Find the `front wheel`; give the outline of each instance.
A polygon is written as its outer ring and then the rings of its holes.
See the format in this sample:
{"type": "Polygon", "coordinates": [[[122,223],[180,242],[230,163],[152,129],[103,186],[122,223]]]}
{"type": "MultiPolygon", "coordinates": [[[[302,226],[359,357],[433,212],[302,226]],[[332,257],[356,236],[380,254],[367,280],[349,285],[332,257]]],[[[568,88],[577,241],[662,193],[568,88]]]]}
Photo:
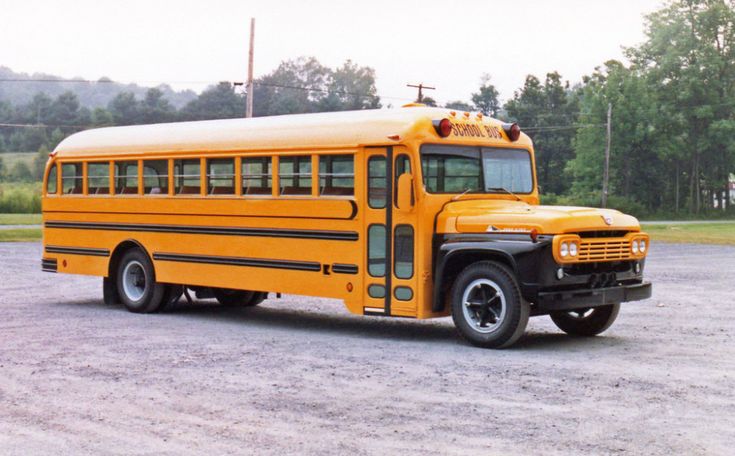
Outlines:
{"type": "Polygon", "coordinates": [[[494,262],[484,261],[472,264],[463,270],[456,279],[451,291],[452,318],[461,336],[474,345],[486,348],[501,348],[510,346],[520,338],[526,328],[530,312],[529,304],[522,299],[518,285],[513,273],[504,266],[494,262]]]}
{"type": "Polygon", "coordinates": [[[572,335],[589,337],[597,335],[603,332],[610,327],[617,317],[619,311],[620,303],[591,308],[577,309],[569,311],[558,311],[550,313],[550,317],[557,327],[566,333],[572,335]]]}

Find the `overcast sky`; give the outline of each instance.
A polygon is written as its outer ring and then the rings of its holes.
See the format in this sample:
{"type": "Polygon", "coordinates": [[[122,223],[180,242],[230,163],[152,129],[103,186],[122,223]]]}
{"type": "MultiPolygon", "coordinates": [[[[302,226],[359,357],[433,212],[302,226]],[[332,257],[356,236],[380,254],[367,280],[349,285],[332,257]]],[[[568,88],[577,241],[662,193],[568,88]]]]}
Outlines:
{"type": "Polygon", "coordinates": [[[661,0],[581,0],[391,1],[201,0],[158,1],[150,0],[77,0],[73,1],[3,0],[0,10],[0,64],[21,72],[39,72],[96,79],[105,75],[115,80],[153,85],[159,82],[201,90],[207,82],[246,79],[249,17],[256,17],[255,77],[272,71],[280,61],[304,55],[314,56],[323,64],[334,67],[348,59],[376,69],[378,90],[385,104],[399,105],[415,96],[415,90],[404,86],[409,82],[420,82],[437,87],[430,95],[440,101],[469,100],[483,73],[489,73],[505,100],[522,85],[526,74],[542,75],[557,69],[565,79],[575,82],[608,59],[623,59],[622,46],[633,46],[643,41],[643,15],[660,7],[661,0]]]}

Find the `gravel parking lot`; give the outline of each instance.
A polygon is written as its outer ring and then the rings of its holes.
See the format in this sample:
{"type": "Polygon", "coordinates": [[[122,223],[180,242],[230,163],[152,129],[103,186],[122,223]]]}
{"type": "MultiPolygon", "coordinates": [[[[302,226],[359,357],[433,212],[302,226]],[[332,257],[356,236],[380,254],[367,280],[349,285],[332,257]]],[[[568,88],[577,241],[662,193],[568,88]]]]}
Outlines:
{"type": "Polygon", "coordinates": [[[735,247],[655,244],[648,265],[648,276],[654,283],[654,298],[624,306],[616,324],[602,336],[591,339],[570,338],[556,329],[547,317],[532,318],[526,336],[511,349],[500,351],[476,349],[460,342],[450,320],[418,321],[349,315],[338,301],[288,296],[252,309],[224,309],[213,304],[183,305],[157,315],[137,315],[101,302],[101,279],[41,273],[39,243],[0,244],[0,411],[0,452],[4,454],[386,454],[731,454],[735,435],[735,291],[735,247]]]}

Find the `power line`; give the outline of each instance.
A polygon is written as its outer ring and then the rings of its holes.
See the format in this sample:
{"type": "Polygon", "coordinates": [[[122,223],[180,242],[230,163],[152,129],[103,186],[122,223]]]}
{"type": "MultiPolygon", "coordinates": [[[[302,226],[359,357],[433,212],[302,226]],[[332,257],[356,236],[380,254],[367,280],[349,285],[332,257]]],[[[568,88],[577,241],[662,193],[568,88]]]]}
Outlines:
{"type": "MultiPolygon", "coordinates": [[[[146,81],[122,82],[105,79],[98,80],[80,79],[64,80],[50,78],[46,79],[12,78],[0,78],[0,82],[49,83],[63,84],[68,83],[103,84],[135,85],[150,84],[166,85],[183,84],[216,84],[224,82],[237,87],[245,84],[241,81],[146,81]]],[[[290,85],[269,83],[253,81],[253,85],[276,88],[290,89],[331,94],[338,94],[362,97],[365,98],[375,98],[408,101],[413,101],[413,99],[408,97],[384,96],[380,96],[376,94],[368,94],[337,90],[290,85]]]]}

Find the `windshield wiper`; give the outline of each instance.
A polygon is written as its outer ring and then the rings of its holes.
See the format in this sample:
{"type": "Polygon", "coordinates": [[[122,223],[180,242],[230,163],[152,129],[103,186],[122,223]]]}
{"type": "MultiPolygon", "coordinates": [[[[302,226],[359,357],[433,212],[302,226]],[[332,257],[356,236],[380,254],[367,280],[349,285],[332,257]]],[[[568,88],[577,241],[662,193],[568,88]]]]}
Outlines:
{"type": "Polygon", "coordinates": [[[506,193],[514,197],[519,201],[523,201],[520,197],[509,190],[503,187],[491,187],[486,190],[497,192],[497,191],[501,191],[506,193]]]}
{"type": "Polygon", "coordinates": [[[472,189],[468,188],[461,193],[456,195],[451,198],[451,201],[456,201],[466,194],[472,189]]]}

